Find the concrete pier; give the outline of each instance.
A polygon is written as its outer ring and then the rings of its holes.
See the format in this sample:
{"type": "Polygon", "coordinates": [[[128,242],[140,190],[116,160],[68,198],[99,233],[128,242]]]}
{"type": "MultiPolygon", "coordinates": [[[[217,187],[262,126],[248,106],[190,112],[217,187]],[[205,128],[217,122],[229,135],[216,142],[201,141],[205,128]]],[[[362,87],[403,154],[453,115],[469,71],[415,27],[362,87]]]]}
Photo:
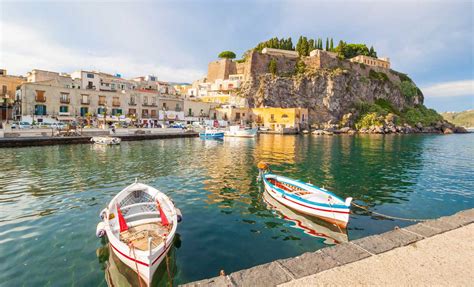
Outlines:
{"type": "MultiPolygon", "coordinates": [[[[26,137],[22,137],[0,138],[0,148],[15,147],[38,146],[69,144],[80,144],[91,143],[91,135],[86,136],[70,136],[58,137],[46,136],[26,137]]],[[[171,131],[169,132],[134,134],[129,134],[119,133],[109,136],[118,137],[125,141],[147,140],[156,139],[181,138],[197,137],[200,135],[195,132],[175,132],[171,131]]]]}
{"type": "Polygon", "coordinates": [[[331,247],[324,248],[315,252],[309,252],[293,258],[279,260],[222,276],[189,283],[183,286],[312,286],[329,285],[334,286],[373,285],[377,286],[396,285],[409,285],[413,286],[424,285],[469,286],[474,280],[473,269],[474,271],[474,209],[469,209],[449,216],[416,224],[411,226],[364,238],[331,247]]]}

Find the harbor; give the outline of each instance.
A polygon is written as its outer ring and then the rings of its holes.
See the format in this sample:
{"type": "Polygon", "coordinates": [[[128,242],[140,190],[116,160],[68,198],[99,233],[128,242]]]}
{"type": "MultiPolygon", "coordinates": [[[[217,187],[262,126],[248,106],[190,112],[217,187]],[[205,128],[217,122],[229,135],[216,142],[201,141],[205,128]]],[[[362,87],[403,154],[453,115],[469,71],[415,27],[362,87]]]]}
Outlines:
{"type": "MultiPolygon", "coordinates": [[[[473,207],[472,182],[463,180],[474,175],[470,160],[474,151],[469,143],[473,134],[445,136],[437,135],[371,135],[318,137],[310,135],[279,135],[261,134],[254,138],[226,138],[218,140],[195,137],[133,141],[123,141],[120,145],[110,146],[86,144],[42,146],[0,149],[3,164],[0,168],[0,205],[2,216],[0,239],[3,254],[13,263],[0,265],[3,282],[9,286],[25,283],[32,285],[83,285],[106,286],[110,280],[139,286],[133,269],[122,265],[109,250],[107,241],[96,238],[95,233],[100,213],[119,192],[136,180],[158,189],[170,197],[185,217],[179,225],[168,257],[155,272],[152,286],[182,285],[219,276],[221,270],[231,278],[242,270],[276,261],[280,262],[328,250],[349,248],[340,259],[348,260],[366,253],[355,246],[367,238],[377,237],[377,247],[389,250],[397,245],[383,247],[380,240],[384,233],[411,235],[404,229],[413,230],[414,222],[385,218],[353,206],[347,228],[342,230],[284,208],[266,194],[262,181],[257,181],[259,161],[269,162],[273,172],[326,188],[341,198],[354,197],[354,202],[372,211],[397,217],[432,219],[448,216],[473,207]],[[50,271],[44,276],[44,267],[50,271]]],[[[309,264],[299,273],[290,273],[296,280],[311,275],[313,264],[309,264]]],[[[457,225],[456,221],[448,217],[440,221],[457,225]]],[[[366,250],[374,254],[381,252],[365,246],[366,250]]],[[[412,230],[424,237],[429,237],[421,231],[412,230]]]]}

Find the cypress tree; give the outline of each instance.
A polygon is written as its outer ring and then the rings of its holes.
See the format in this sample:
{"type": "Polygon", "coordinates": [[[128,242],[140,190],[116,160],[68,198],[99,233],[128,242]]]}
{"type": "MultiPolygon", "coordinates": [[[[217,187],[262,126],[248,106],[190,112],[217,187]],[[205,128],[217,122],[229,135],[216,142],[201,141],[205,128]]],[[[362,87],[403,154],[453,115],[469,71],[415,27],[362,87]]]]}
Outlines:
{"type": "Polygon", "coordinates": [[[330,39],[326,38],[326,51],[329,51],[329,40],[330,39]]]}
{"type": "Polygon", "coordinates": [[[290,50],[294,50],[294,49],[291,37],[289,37],[288,40],[288,49],[290,50]]]}
{"type": "Polygon", "coordinates": [[[333,37],[332,39],[331,37],[330,42],[330,51],[333,51],[334,49],[333,37]]]}
{"type": "Polygon", "coordinates": [[[315,49],[315,46],[314,39],[310,39],[308,43],[309,43],[309,50],[311,51],[315,49]]]}

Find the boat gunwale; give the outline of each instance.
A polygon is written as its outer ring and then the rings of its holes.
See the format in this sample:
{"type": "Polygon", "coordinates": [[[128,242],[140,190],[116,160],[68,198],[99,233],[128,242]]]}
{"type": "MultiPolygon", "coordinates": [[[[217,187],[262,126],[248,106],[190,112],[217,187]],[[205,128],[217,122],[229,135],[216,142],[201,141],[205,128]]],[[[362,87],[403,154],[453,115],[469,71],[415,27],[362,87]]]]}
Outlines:
{"type": "MultiPolygon", "coordinates": [[[[271,183],[267,178],[267,176],[272,176],[279,181],[278,178],[285,180],[296,182],[302,185],[306,188],[311,188],[335,198],[343,203],[346,202],[331,192],[323,190],[318,187],[313,185],[309,185],[303,182],[282,176],[270,173],[267,173],[262,176],[265,184],[267,184],[273,189],[284,195],[307,204],[323,207],[334,209],[342,209],[349,210],[349,207],[344,204],[330,204],[312,201],[290,193],[286,192],[280,188],[271,183]]],[[[290,184],[292,183],[286,182],[290,184]]]]}

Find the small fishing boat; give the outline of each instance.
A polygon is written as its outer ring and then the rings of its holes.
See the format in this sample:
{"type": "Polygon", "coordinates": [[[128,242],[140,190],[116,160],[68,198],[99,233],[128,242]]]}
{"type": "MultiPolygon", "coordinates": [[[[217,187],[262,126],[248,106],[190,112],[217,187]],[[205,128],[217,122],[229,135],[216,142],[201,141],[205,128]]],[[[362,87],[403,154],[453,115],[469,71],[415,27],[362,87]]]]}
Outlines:
{"type": "Polygon", "coordinates": [[[228,137],[242,137],[251,138],[256,137],[258,130],[258,128],[243,128],[238,125],[234,125],[236,126],[230,126],[228,131],[225,132],[225,136],[228,137]]]}
{"type": "Polygon", "coordinates": [[[279,214],[281,218],[289,222],[293,223],[292,227],[302,230],[306,234],[310,236],[322,239],[324,244],[331,245],[348,242],[347,230],[338,228],[331,224],[317,218],[306,216],[291,209],[282,204],[272,197],[268,192],[264,191],[263,196],[264,201],[270,209],[275,210],[279,214]]]}
{"type": "Polygon", "coordinates": [[[155,188],[141,183],[135,182],[121,191],[112,199],[107,207],[100,214],[102,221],[97,225],[96,234],[100,238],[106,235],[114,254],[125,264],[135,271],[149,286],[154,273],[166,255],[172,245],[181,213],[174,205],[170,198],[155,188]]]}
{"type": "Polygon", "coordinates": [[[107,145],[117,145],[121,143],[121,139],[116,137],[104,137],[98,136],[96,137],[92,137],[91,140],[93,142],[96,144],[107,145]]]}
{"type": "Polygon", "coordinates": [[[282,204],[301,213],[316,217],[336,225],[342,228],[346,228],[349,220],[350,209],[352,198],[349,197],[344,200],[327,190],[301,181],[277,175],[270,172],[268,164],[261,162],[258,165],[260,176],[263,181],[265,190],[275,199],[282,204]]]}
{"type": "Polygon", "coordinates": [[[204,131],[199,133],[200,137],[203,138],[221,139],[224,137],[224,132],[213,128],[209,128],[209,127],[204,130],[204,131]]]}

